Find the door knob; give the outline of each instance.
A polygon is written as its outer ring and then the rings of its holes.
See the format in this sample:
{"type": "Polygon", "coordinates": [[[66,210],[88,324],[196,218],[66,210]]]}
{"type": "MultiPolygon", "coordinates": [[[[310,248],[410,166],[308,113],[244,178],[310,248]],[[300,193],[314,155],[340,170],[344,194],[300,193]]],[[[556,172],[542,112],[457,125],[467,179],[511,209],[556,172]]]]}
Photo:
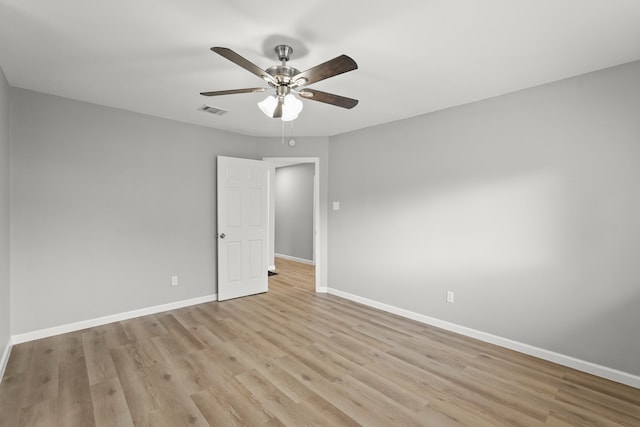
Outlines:
{"type": "Polygon", "coordinates": [[[225,233],[221,233],[219,237],[222,239],[224,239],[226,237],[225,233]]]}

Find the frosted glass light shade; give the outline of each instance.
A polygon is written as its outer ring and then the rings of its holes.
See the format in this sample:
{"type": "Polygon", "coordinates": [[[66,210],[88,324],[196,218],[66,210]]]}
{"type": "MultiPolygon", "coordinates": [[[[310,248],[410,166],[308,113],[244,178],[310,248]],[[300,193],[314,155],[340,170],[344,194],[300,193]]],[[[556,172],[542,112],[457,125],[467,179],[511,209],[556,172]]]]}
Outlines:
{"type": "Polygon", "coordinates": [[[274,112],[277,105],[277,98],[274,96],[269,96],[262,101],[258,103],[258,105],[262,112],[269,117],[273,117],[274,112]]]}
{"type": "MultiPolygon", "coordinates": [[[[282,114],[281,121],[291,121],[296,119],[303,108],[303,103],[293,95],[289,94],[284,97],[282,109],[282,114]]],[[[269,96],[257,104],[264,114],[273,119],[274,112],[278,103],[278,98],[275,96],[269,96]]]]}
{"type": "Polygon", "coordinates": [[[303,103],[299,100],[294,96],[294,95],[290,94],[285,96],[284,100],[283,111],[281,119],[283,121],[291,121],[296,119],[303,108],[303,103]]]}

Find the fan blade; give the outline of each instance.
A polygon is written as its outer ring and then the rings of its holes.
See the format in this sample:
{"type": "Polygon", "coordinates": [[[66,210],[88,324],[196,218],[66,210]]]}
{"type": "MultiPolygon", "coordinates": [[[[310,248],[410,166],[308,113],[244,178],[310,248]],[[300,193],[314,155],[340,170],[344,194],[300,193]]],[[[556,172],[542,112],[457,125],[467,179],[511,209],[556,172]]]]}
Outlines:
{"type": "Polygon", "coordinates": [[[278,97],[278,104],[277,104],[273,114],[273,118],[280,118],[282,117],[283,107],[283,99],[282,97],[278,97]]]}
{"type": "Polygon", "coordinates": [[[295,85],[298,87],[305,86],[340,74],[357,69],[358,67],[355,61],[347,55],[342,55],[340,56],[311,68],[296,75],[291,79],[296,82],[302,79],[306,80],[305,82],[295,85]]]}
{"type": "Polygon", "coordinates": [[[257,88],[236,89],[232,90],[216,91],[204,92],[199,93],[204,96],[215,96],[235,94],[246,93],[263,92],[267,90],[266,88],[255,87],[257,88]]]}
{"type": "Polygon", "coordinates": [[[355,99],[350,98],[325,92],[311,89],[304,89],[297,93],[305,99],[313,100],[337,106],[348,109],[355,107],[359,101],[355,99]]]}
{"type": "Polygon", "coordinates": [[[274,78],[265,71],[246,59],[230,49],[222,47],[212,47],[211,50],[220,55],[231,61],[250,72],[256,75],[266,81],[275,85],[277,82],[274,78]]]}

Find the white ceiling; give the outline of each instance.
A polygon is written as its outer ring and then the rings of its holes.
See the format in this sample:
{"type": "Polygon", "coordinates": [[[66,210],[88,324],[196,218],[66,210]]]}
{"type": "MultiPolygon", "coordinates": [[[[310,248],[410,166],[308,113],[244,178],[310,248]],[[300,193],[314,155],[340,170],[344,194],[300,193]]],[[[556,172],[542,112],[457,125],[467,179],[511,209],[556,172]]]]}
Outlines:
{"type": "Polygon", "coordinates": [[[10,85],[99,104],[255,136],[280,136],[283,122],[265,117],[256,105],[266,94],[242,94],[205,98],[198,92],[265,86],[259,78],[209,50],[213,46],[228,47],[264,69],[278,63],[272,48],[283,41],[295,48],[289,64],[302,71],[344,53],[356,60],[360,69],[316,83],[309,87],[361,100],[352,111],[307,100],[302,114],[286,132],[301,136],[327,136],[426,113],[640,59],[640,0],[301,0],[295,1],[213,0],[0,0],[0,63],[10,85]],[[231,111],[220,117],[197,111],[203,103],[231,111]]]}

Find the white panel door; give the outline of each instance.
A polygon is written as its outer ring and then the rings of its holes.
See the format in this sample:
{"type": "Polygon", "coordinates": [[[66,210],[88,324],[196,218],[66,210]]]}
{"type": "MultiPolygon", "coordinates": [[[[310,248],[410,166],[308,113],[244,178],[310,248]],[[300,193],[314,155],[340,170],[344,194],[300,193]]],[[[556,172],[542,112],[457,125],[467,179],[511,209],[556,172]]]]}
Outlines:
{"type": "Polygon", "coordinates": [[[269,165],[262,161],[218,156],[217,161],[217,203],[218,297],[220,301],[264,292],[268,291],[268,177],[269,165]]]}

